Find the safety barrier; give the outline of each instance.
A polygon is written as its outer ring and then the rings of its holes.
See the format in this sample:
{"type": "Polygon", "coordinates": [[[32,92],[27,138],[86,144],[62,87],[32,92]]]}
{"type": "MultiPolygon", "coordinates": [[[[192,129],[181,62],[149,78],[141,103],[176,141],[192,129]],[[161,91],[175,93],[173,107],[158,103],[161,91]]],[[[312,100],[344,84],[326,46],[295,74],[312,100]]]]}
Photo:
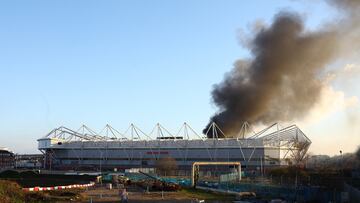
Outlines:
{"type": "Polygon", "coordinates": [[[76,188],[84,188],[94,186],[95,184],[96,183],[92,182],[88,184],[78,184],[63,186],[59,186],[43,187],[37,187],[27,188],[23,188],[23,191],[31,192],[40,191],[45,191],[56,190],[60,190],[76,188]]]}

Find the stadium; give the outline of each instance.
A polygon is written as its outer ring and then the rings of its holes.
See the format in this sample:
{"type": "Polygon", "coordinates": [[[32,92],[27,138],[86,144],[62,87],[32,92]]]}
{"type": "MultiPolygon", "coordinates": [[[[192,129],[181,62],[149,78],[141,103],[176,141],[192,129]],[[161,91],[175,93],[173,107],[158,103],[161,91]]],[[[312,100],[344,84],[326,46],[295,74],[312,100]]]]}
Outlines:
{"type": "Polygon", "coordinates": [[[38,148],[45,156],[44,163],[46,169],[63,170],[76,170],[103,171],[116,169],[120,171],[132,168],[155,168],[157,161],[163,158],[170,158],[176,161],[178,172],[187,175],[193,162],[219,162],[232,161],[241,162],[241,167],[246,169],[275,167],[289,164],[292,159],[305,154],[311,143],[310,139],[295,125],[283,127],[276,123],[258,132],[254,132],[248,123],[244,123],[236,136],[229,137],[224,135],[220,128],[214,122],[209,128],[207,133],[211,132],[214,138],[207,138],[206,134],[201,136],[192,129],[188,124],[184,123],[176,134],[171,133],[159,123],[147,134],[133,124],[122,134],[108,124],[98,133],[84,125],[76,131],[62,126],[53,130],[42,138],[38,139],[38,148]]]}

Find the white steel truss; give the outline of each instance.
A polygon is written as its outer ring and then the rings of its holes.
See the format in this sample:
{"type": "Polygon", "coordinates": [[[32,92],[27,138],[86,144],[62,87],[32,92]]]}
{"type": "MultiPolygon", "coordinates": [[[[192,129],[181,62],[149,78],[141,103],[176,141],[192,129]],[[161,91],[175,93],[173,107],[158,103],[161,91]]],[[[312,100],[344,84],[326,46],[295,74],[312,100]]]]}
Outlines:
{"type": "Polygon", "coordinates": [[[311,143],[310,139],[295,125],[293,125],[283,128],[277,123],[274,124],[256,133],[251,126],[246,122],[242,125],[238,134],[234,137],[227,137],[216,123],[212,123],[206,131],[205,136],[201,136],[189,125],[185,122],[176,133],[172,133],[159,123],[156,124],[150,133],[146,133],[132,123],[123,134],[108,124],[100,131],[96,132],[83,124],[77,131],[62,126],[54,129],[38,141],[51,138],[57,141],[55,143],[62,143],[61,146],[57,145],[50,145],[46,147],[39,147],[40,150],[52,150],[56,148],[66,148],[70,150],[81,149],[81,153],[77,157],[80,163],[82,162],[82,152],[85,147],[90,147],[99,150],[100,159],[105,164],[108,156],[108,149],[117,148],[122,148],[129,161],[133,160],[134,154],[134,149],[138,147],[144,147],[148,148],[153,159],[159,159],[162,150],[168,147],[173,148],[180,154],[184,163],[188,160],[189,153],[188,149],[194,147],[200,147],[206,149],[209,159],[216,162],[218,150],[223,148],[230,147],[239,149],[239,157],[246,163],[251,162],[256,148],[273,147],[286,151],[281,158],[285,158],[289,156],[294,156],[300,149],[304,155],[311,143]],[[215,135],[211,138],[206,138],[208,133],[215,135]],[[244,155],[244,148],[248,149],[248,154],[244,155]]]}

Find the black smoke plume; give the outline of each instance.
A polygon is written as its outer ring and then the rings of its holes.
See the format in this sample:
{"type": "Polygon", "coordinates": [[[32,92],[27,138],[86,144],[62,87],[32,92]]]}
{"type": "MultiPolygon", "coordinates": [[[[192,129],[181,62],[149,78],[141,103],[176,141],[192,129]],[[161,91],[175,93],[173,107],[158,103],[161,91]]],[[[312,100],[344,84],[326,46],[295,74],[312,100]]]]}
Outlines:
{"type": "MultiPolygon", "coordinates": [[[[351,41],[359,36],[354,27],[359,21],[358,17],[360,1],[350,0],[329,1],[333,5],[345,14],[342,19],[335,23],[329,24],[323,29],[312,31],[305,30],[303,20],[299,14],[287,12],[281,12],[276,15],[272,24],[268,27],[263,28],[255,34],[249,45],[252,56],[251,60],[240,60],[236,61],[233,69],[225,75],[224,80],[219,84],[215,84],[211,94],[213,102],[219,109],[218,113],[211,117],[210,122],[202,132],[206,133],[212,122],[216,123],[228,137],[236,136],[242,124],[246,121],[252,124],[269,124],[273,122],[289,121],[303,118],[319,100],[324,84],[321,76],[327,66],[348,51],[349,46],[345,46],[345,41],[351,41]]],[[[210,130],[207,137],[214,137],[210,130]]]]}

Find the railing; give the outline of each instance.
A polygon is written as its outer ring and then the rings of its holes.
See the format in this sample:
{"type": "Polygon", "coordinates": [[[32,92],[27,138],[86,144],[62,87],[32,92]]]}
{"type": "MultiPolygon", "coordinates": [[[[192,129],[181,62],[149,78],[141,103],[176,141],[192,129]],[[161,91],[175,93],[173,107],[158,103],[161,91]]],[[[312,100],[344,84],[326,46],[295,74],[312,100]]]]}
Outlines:
{"type": "Polygon", "coordinates": [[[351,203],[359,203],[360,201],[360,190],[348,184],[344,183],[344,189],[347,193],[348,192],[349,199],[351,203]]]}

